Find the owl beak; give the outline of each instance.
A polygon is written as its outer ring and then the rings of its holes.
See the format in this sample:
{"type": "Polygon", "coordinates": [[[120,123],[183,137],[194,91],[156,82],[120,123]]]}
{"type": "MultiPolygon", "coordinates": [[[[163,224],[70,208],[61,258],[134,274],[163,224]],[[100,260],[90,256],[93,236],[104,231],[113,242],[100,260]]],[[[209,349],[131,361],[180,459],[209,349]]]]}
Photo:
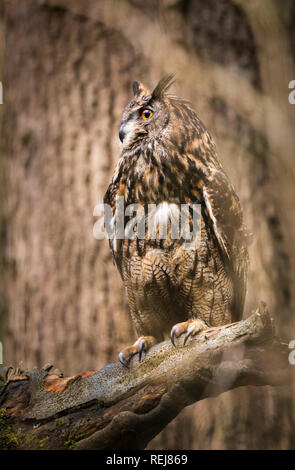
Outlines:
{"type": "Polygon", "coordinates": [[[119,133],[119,137],[121,142],[123,142],[125,135],[124,126],[125,128],[125,124],[123,121],[120,126],[119,133]]]}

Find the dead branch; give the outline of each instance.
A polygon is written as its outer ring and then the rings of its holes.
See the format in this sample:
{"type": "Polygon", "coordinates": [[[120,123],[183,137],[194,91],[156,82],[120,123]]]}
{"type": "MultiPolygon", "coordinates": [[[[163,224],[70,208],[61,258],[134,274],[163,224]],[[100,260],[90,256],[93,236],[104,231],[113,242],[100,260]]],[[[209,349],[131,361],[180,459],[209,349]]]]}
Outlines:
{"type": "Polygon", "coordinates": [[[291,384],[291,367],[288,361],[289,348],[275,336],[272,321],[263,303],[258,310],[247,319],[218,329],[200,334],[183,347],[181,338],[176,349],[168,340],[152,348],[140,363],[135,356],[128,371],[119,363],[109,364],[99,371],[92,371],[65,378],[57,371],[53,371],[51,366],[27,371],[6,367],[2,371],[5,383],[0,390],[0,449],[14,448],[19,449],[144,449],[148,442],[164,428],[184,407],[202,399],[219,395],[223,392],[240,386],[251,385],[261,386],[266,385],[277,386],[291,384]]]}

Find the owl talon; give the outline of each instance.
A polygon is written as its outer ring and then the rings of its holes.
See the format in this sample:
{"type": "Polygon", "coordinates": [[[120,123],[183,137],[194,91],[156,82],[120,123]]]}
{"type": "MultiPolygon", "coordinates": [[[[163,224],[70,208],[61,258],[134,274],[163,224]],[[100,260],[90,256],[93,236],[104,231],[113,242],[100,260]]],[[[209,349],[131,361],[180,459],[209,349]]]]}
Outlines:
{"type": "Polygon", "coordinates": [[[194,325],[191,325],[188,330],[186,335],[185,336],[183,344],[185,346],[187,341],[192,334],[193,334],[195,327],[194,325]]]}
{"type": "Polygon", "coordinates": [[[143,352],[147,352],[150,347],[156,343],[156,339],[154,337],[150,336],[141,336],[132,346],[128,347],[127,347],[122,351],[119,354],[118,358],[122,365],[129,369],[129,363],[131,359],[134,355],[138,354],[139,362],[141,361],[143,352]]]}
{"type": "Polygon", "coordinates": [[[194,320],[189,320],[185,322],[179,323],[173,326],[171,330],[170,336],[172,344],[176,347],[175,344],[175,338],[177,338],[183,334],[186,333],[184,338],[184,342],[183,345],[186,345],[187,341],[188,340],[190,336],[194,336],[200,332],[201,331],[208,328],[205,322],[199,319],[192,319],[194,320]]]}
{"type": "Polygon", "coordinates": [[[171,340],[172,343],[174,347],[176,347],[175,342],[175,337],[178,337],[176,336],[177,334],[177,325],[174,325],[172,329],[171,330],[170,336],[171,340]]]}
{"type": "Polygon", "coordinates": [[[121,364],[127,368],[128,369],[129,369],[129,365],[128,364],[125,360],[122,352],[120,352],[118,356],[118,358],[121,364]]]}
{"type": "Polygon", "coordinates": [[[140,362],[142,357],[142,353],[144,350],[145,345],[145,341],[142,339],[141,338],[139,349],[139,362],[140,362]]]}

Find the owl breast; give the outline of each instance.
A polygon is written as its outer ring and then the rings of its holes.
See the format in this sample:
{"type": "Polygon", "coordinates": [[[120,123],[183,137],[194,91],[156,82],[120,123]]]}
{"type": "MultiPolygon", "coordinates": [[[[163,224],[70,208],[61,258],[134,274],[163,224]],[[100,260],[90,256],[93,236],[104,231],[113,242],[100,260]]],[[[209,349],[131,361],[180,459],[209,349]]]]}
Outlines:
{"type": "Polygon", "coordinates": [[[202,319],[209,325],[215,326],[224,324],[231,321],[231,302],[233,294],[233,287],[231,278],[209,232],[202,218],[201,243],[197,250],[189,250],[184,248],[182,242],[178,240],[171,241],[133,240],[124,240],[122,251],[123,258],[122,267],[122,276],[126,289],[132,317],[137,329],[140,334],[156,336],[160,340],[168,336],[172,326],[176,323],[194,317],[202,319]]]}

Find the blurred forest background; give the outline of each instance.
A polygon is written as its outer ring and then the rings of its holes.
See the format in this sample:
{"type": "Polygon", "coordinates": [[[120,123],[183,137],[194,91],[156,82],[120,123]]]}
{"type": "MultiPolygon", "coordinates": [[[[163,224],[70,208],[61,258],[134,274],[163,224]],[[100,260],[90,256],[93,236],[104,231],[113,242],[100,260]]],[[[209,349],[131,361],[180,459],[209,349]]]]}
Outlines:
{"type": "MultiPolygon", "coordinates": [[[[295,0],[83,0],[3,0],[1,4],[0,43],[0,70],[4,93],[4,104],[0,106],[1,134],[0,184],[1,250],[1,331],[5,364],[22,362],[29,368],[51,362],[67,374],[98,368],[117,360],[118,351],[135,340],[135,333],[129,319],[121,280],[112,262],[107,241],[98,241],[93,236],[93,209],[102,199],[120,152],[118,131],[122,110],[131,97],[131,83],[138,78],[152,88],[165,73],[175,73],[178,77],[172,91],[191,102],[216,142],[219,155],[241,200],[247,225],[254,235],[250,250],[250,270],[245,315],[249,315],[261,299],[266,301],[282,336],[295,340],[294,316],[295,296],[295,193],[294,189],[295,109],[289,102],[289,82],[295,78],[295,0]]],[[[295,405],[290,390],[267,387],[244,387],[201,402],[186,409],[159,435],[148,446],[152,449],[282,449],[295,448],[295,405]]]]}

